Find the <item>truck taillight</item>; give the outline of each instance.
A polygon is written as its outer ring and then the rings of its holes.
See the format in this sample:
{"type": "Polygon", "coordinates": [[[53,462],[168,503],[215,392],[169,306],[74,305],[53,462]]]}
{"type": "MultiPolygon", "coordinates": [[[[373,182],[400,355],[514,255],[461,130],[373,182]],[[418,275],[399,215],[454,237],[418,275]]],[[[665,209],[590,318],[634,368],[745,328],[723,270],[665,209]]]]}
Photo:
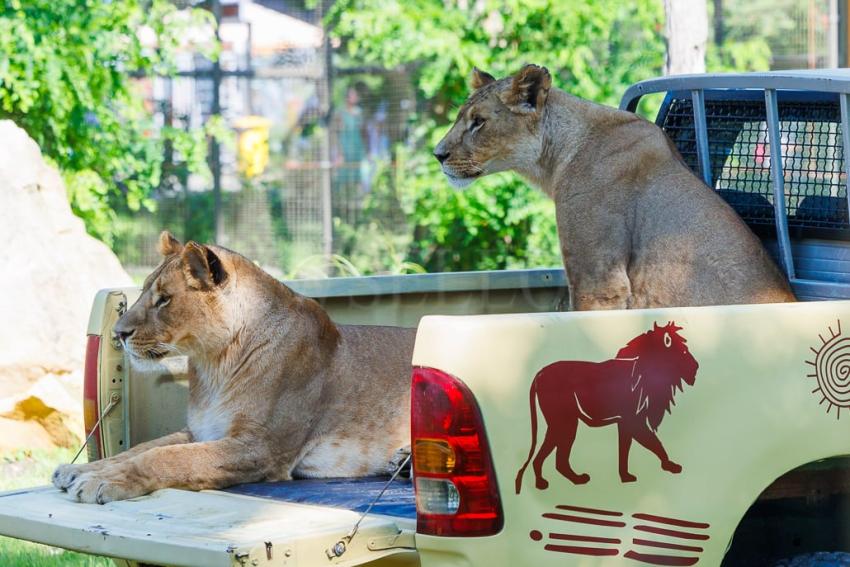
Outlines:
{"type": "Polygon", "coordinates": [[[412,416],[411,427],[417,514],[417,532],[422,534],[455,537],[486,536],[498,533],[503,525],[503,516],[496,479],[480,412],[472,393],[461,381],[439,370],[418,367],[413,369],[412,390],[412,416]]]}
{"type": "MultiPolygon", "coordinates": [[[[90,435],[96,424],[100,413],[98,390],[98,364],[101,336],[97,335],[88,335],[87,341],[84,370],[84,386],[83,390],[84,416],[84,422],[86,437],[90,435]]],[[[97,431],[91,437],[87,445],[88,458],[90,462],[101,458],[101,443],[100,426],[97,431]]]]}

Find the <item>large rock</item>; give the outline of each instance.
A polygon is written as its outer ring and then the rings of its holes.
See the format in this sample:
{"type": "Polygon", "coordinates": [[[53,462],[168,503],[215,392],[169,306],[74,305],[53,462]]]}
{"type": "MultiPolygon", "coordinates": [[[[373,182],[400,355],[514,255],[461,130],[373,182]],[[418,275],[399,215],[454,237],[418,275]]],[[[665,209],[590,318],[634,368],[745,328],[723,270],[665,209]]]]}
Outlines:
{"type": "MultiPolygon", "coordinates": [[[[82,221],[71,212],[63,182],[57,170],[46,164],[36,143],[11,121],[0,121],[0,267],[0,312],[4,320],[0,328],[0,409],[0,438],[4,437],[1,424],[10,419],[21,419],[35,423],[50,420],[50,438],[68,440],[56,429],[57,417],[48,417],[50,408],[64,415],[82,410],[81,398],[76,405],[63,403],[62,409],[49,405],[58,399],[67,400],[62,392],[45,395],[46,389],[69,387],[71,392],[78,392],[85,349],[86,324],[94,295],[100,288],[132,285],[131,280],[113,253],[103,244],[86,233],[82,221]],[[43,408],[33,401],[25,401],[20,397],[30,390],[34,397],[44,396],[43,408]],[[39,383],[47,374],[59,379],[39,383]]],[[[59,421],[75,424],[80,423],[79,414],[59,421]]],[[[27,439],[22,439],[18,446],[27,446],[27,439]]],[[[17,425],[17,432],[25,430],[17,425]]]]}
{"type": "Polygon", "coordinates": [[[65,374],[48,374],[38,380],[25,391],[0,400],[0,450],[22,447],[31,448],[42,448],[46,445],[73,448],[78,447],[82,439],[83,427],[81,408],[81,371],[65,374]]]}

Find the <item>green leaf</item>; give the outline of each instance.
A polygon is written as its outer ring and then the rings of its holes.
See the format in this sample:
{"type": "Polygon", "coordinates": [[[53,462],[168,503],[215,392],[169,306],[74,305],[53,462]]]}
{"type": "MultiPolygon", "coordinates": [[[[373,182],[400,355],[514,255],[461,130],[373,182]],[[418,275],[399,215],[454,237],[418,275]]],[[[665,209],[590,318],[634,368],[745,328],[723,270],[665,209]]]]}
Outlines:
{"type": "MultiPolygon", "coordinates": [[[[181,39],[192,26],[214,24],[210,12],[198,9],[178,10],[170,0],[130,0],[80,3],[76,0],[30,0],[23,2],[6,0],[0,3],[0,113],[0,119],[12,119],[40,145],[42,152],[60,168],[67,182],[72,210],[83,219],[90,233],[108,242],[113,238],[115,210],[151,209],[151,194],[161,183],[166,144],[180,140],[176,162],[167,165],[172,169],[184,168],[192,173],[206,174],[206,131],[200,130],[174,132],[156,127],[130,72],[143,76],[173,71],[181,39]],[[138,31],[143,27],[153,31],[158,47],[155,52],[142,45],[138,31]]],[[[217,56],[218,45],[196,46],[209,57],[217,56]]]]}

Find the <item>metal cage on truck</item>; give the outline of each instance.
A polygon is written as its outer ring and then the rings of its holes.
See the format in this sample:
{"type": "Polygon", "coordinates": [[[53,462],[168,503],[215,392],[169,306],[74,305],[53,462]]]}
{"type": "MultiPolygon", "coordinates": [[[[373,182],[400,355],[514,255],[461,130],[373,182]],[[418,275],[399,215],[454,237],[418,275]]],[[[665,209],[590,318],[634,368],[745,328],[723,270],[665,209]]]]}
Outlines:
{"type": "Polygon", "coordinates": [[[635,112],[642,97],[656,93],[667,93],[655,122],[666,132],[688,166],[735,209],[747,224],[764,239],[800,299],[850,299],[850,248],[843,243],[850,240],[848,213],[850,174],[850,113],[850,70],[818,70],[739,74],[718,74],[666,77],[644,81],[627,89],[619,108],[635,112]]]}

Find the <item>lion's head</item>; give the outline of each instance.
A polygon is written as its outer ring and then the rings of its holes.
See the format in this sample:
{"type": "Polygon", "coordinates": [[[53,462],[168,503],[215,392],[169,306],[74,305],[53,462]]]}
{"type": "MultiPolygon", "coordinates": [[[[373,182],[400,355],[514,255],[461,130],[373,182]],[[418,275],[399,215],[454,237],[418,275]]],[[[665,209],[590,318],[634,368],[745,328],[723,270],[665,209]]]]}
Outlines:
{"type": "Polygon", "coordinates": [[[318,347],[334,349],[339,337],[338,330],[318,303],[291,290],[248,259],[226,248],[189,242],[184,246],[167,231],[160,235],[159,250],[165,259],[145,280],[141,294],[134,305],[116,322],[113,332],[136,361],[158,359],[172,352],[188,355],[204,363],[218,364],[221,358],[254,341],[266,342],[287,337],[318,347]]]}
{"type": "Polygon", "coordinates": [[[232,279],[229,274],[240,257],[221,248],[189,242],[184,246],[167,231],[160,235],[159,250],[164,257],[162,262],[145,280],[141,295],[135,303],[117,322],[113,330],[128,352],[138,359],[158,359],[173,351],[188,353],[199,346],[212,347],[225,340],[230,326],[222,300],[232,279]]]}
{"type": "Polygon", "coordinates": [[[634,376],[636,381],[632,390],[635,394],[637,411],[646,415],[650,427],[654,430],[660,425],[665,412],[669,412],[676,390],[682,391],[682,381],[691,387],[694,383],[699,364],[688,350],[686,339],[677,333],[681,328],[670,322],[666,325],[659,327],[656,322],[651,330],[633,339],[617,353],[617,358],[636,358],[634,376]]]}
{"type": "Polygon", "coordinates": [[[513,169],[521,173],[529,173],[529,164],[536,163],[541,153],[542,138],[537,131],[551,85],[551,76],[546,68],[535,65],[526,65],[513,76],[497,80],[492,76],[477,69],[473,70],[472,85],[475,90],[458,112],[456,120],[451,129],[435,148],[434,155],[441,163],[443,172],[453,186],[460,188],[469,185],[474,179],[491,173],[513,169]]]}

